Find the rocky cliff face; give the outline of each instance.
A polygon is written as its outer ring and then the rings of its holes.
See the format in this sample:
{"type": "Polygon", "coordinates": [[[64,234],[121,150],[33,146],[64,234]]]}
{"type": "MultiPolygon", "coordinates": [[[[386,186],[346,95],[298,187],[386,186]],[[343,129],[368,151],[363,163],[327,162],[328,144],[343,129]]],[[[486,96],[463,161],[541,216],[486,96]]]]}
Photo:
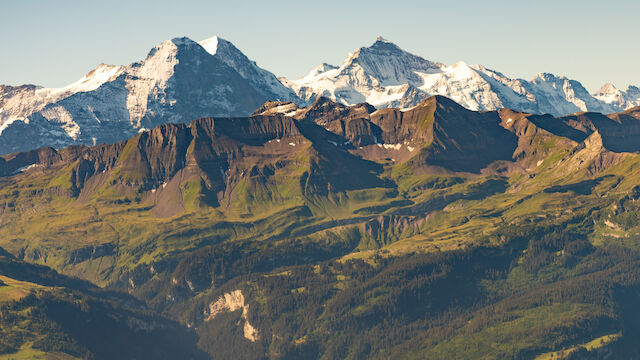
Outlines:
{"type": "Polygon", "coordinates": [[[303,150],[319,154],[325,153],[327,149],[340,150],[342,154],[380,161],[394,154],[393,162],[401,163],[422,154],[427,162],[455,170],[454,159],[473,156],[486,158],[476,165],[482,167],[496,160],[512,160],[512,154],[528,133],[528,128],[532,126],[569,141],[580,142],[596,131],[601,134],[605,148],[615,152],[638,152],[638,146],[634,140],[640,133],[640,113],[637,108],[607,116],[596,113],[583,113],[557,118],[529,114],[506,110],[495,112],[475,112],[467,110],[447,98],[436,96],[423,101],[420,105],[408,110],[390,109],[377,109],[366,103],[346,106],[321,97],[308,107],[302,109],[292,102],[267,102],[247,118],[203,118],[187,124],[166,124],[141,133],[129,140],[111,145],[85,146],[74,146],[61,150],[46,148],[0,157],[0,171],[6,176],[29,170],[28,167],[48,167],[77,162],[76,169],[79,184],[83,182],[82,178],[119,168],[123,174],[135,173],[145,182],[136,184],[147,188],[160,185],[175,176],[180,171],[193,165],[210,174],[227,171],[231,164],[243,163],[248,166],[274,154],[286,154],[303,150]]]}
{"type": "Polygon", "coordinates": [[[204,311],[209,314],[204,321],[211,321],[218,315],[225,312],[233,312],[238,310],[242,310],[241,318],[244,322],[243,329],[244,337],[253,342],[257,341],[259,338],[258,331],[250,323],[248,318],[249,304],[246,302],[241,290],[235,290],[231,292],[223,294],[216,302],[209,304],[208,310],[204,311]]]}
{"type": "Polygon", "coordinates": [[[191,206],[212,206],[228,211],[251,212],[251,204],[315,194],[324,194],[372,186],[385,186],[386,180],[378,176],[384,165],[404,164],[415,171],[439,173],[508,173],[536,167],[553,149],[575,146],[597,132],[604,150],[614,153],[639,151],[640,147],[635,140],[640,134],[640,115],[636,109],[608,116],[596,113],[585,113],[559,118],[503,110],[495,112],[472,112],[443,97],[431,97],[410,110],[386,109],[377,110],[368,104],[346,106],[321,97],[304,109],[292,103],[266,103],[249,118],[203,118],[187,124],[166,124],[141,133],[126,142],[91,147],[74,146],[61,150],[44,148],[0,158],[0,170],[3,176],[22,176],[30,174],[58,172],[63,180],[47,190],[87,200],[111,187],[124,194],[147,194],[145,199],[153,205],[158,216],[173,216],[191,206]]]}
{"type": "Polygon", "coordinates": [[[323,194],[368,186],[385,186],[385,180],[378,177],[383,164],[403,164],[419,171],[435,172],[492,173],[523,171],[539,164],[553,148],[575,146],[597,132],[604,150],[615,153],[640,151],[636,138],[640,135],[640,116],[637,108],[621,113],[606,116],[598,113],[584,113],[558,118],[503,110],[496,112],[472,112],[443,97],[431,97],[410,110],[386,109],[377,110],[368,104],[346,106],[321,97],[304,109],[292,103],[266,103],[249,118],[203,118],[188,124],[166,124],[141,133],[126,142],[91,147],[74,146],[61,150],[43,148],[0,158],[0,171],[4,177],[64,171],[62,183],[47,190],[88,200],[102,189],[114,187],[124,194],[146,193],[158,216],[172,216],[195,204],[220,207],[229,211],[240,203],[257,201],[252,192],[265,192],[260,201],[270,202],[283,191],[293,197],[314,193],[323,194]],[[282,177],[293,177],[296,181],[279,182],[282,177]],[[186,194],[195,191],[196,196],[187,200],[186,194]]]}

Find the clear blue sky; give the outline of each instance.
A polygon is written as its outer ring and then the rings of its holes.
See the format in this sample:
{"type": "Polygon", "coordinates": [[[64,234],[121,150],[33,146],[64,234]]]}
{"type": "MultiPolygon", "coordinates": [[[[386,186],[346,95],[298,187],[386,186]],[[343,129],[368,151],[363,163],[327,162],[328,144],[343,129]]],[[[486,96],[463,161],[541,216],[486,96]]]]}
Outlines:
{"type": "Polygon", "coordinates": [[[278,76],[298,78],[322,62],[339,64],[349,52],[372,43],[379,34],[409,51],[426,58],[450,64],[460,60],[473,64],[481,64],[512,77],[531,79],[537,72],[550,72],[579,80],[592,92],[608,80],[621,89],[630,84],[640,85],[640,20],[640,0],[581,1],[557,0],[522,1],[516,0],[458,1],[332,1],[262,1],[114,0],[110,1],[62,0],[0,0],[0,30],[3,40],[0,55],[0,84],[34,83],[46,86],[63,86],[76,80],[100,63],[124,65],[144,58],[151,47],[165,40],[178,36],[187,36],[198,41],[216,34],[231,41],[249,57],[278,76]]]}

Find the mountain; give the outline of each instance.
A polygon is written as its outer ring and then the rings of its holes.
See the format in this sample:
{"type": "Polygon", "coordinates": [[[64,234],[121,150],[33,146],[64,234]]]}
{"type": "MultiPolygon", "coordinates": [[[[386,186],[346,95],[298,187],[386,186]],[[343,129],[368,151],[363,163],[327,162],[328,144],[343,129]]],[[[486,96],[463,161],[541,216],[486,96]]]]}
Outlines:
{"type": "Polygon", "coordinates": [[[584,111],[607,113],[619,112],[640,104],[640,90],[633,86],[624,92],[608,84],[593,96],[577,81],[542,72],[530,81],[509,78],[498,72],[479,65],[469,65],[459,62],[450,66],[411,54],[381,37],[370,47],[363,47],[348,56],[340,67],[324,63],[299,80],[279,79],[250,60],[230,42],[218,37],[213,37],[197,43],[187,38],[177,38],[166,41],[153,48],[144,60],[126,66],[100,65],[76,82],[62,88],[44,88],[34,85],[0,86],[0,154],[32,150],[44,146],[62,148],[68,145],[114,143],[131,137],[141,131],[166,123],[181,123],[208,116],[246,116],[266,101],[289,101],[306,106],[321,95],[349,106],[367,101],[377,108],[392,107],[408,108],[417,105],[430,95],[444,95],[471,110],[492,110],[507,108],[529,113],[561,116],[584,111]]]}
{"type": "Polygon", "coordinates": [[[214,36],[214,37],[204,40],[199,43],[206,51],[226,64],[237,72],[244,78],[248,80],[254,88],[258,89],[267,99],[286,101],[299,101],[298,97],[289,89],[283,86],[279,80],[270,72],[258,67],[256,63],[248,58],[230,42],[221,38],[214,36]]]}
{"type": "Polygon", "coordinates": [[[86,359],[141,358],[150,357],[162,359],[174,359],[178,357],[188,359],[207,359],[206,354],[197,349],[195,333],[185,327],[153,313],[141,302],[127,294],[101,289],[87,282],[61,275],[44,266],[29,264],[15,258],[0,248],[0,353],[6,358],[86,359]]]}
{"type": "MultiPolygon", "coordinates": [[[[248,117],[209,117],[178,124],[164,124],[117,143],[56,149],[47,147],[0,157],[0,246],[17,261],[52,268],[66,276],[77,276],[111,292],[128,293],[158,315],[194,330],[198,348],[212,358],[278,359],[449,358],[639,358],[640,248],[638,244],[640,229],[640,107],[609,115],[587,112],[558,117],[504,109],[476,113],[443,96],[429,96],[412,108],[378,108],[366,103],[345,105],[320,96],[305,108],[289,101],[265,102],[248,117]]],[[[39,283],[29,278],[8,278],[39,283]]]]}
{"type": "Polygon", "coordinates": [[[311,100],[318,96],[325,96],[341,103],[350,105],[362,102],[367,102],[377,107],[413,107],[430,95],[442,95],[448,97],[471,110],[492,110],[507,108],[525,112],[561,116],[583,111],[590,111],[606,113],[618,112],[638,105],[638,88],[632,87],[623,95],[608,95],[601,92],[593,96],[577,81],[540,72],[532,81],[508,78],[501,73],[479,65],[469,65],[459,62],[449,66],[410,54],[388,40],[379,37],[373,45],[361,48],[348,56],[340,66],[323,64],[298,80],[282,79],[283,83],[292,89],[303,99],[311,100]]]}
{"type": "Polygon", "coordinates": [[[625,109],[636,106],[640,106],[640,89],[635,86],[629,86],[626,91],[619,90],[612,83],[607,83],[597,91],[594,97],[606,103],[611,104],[615,107],[625,109]]]}
{"type": "Polygon", "coordinates": [[[286,88],[270,73],[258,67],[228,41],[215,37],[197,43],[187,38],[176,38],[162,43],[152,49],[144,60],[127,66],[116,66],[101,64],[78,81],[64,88],[54,89],[43,88],[31,85],[0,87],[0,154],[34,149],[43,146],[64,147],[71,144],[87,144],[112,143],[129,138],[139,132],[160,124],[186,122],[198,117],[213,116],[247,115],[267,100],[297,100],[296,96],[286,88]]]}

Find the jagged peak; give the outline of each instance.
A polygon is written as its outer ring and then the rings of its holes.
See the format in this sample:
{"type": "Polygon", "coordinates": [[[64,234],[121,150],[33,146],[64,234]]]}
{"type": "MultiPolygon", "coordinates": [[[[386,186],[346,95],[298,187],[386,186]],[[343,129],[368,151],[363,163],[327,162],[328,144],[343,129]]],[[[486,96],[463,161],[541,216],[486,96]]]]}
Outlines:
{"type": "Polygon", "coordinates": [[[537,74],[536,74],[532,80],[532,82],[536,83],[541,81],[546,82],[550,82],[560,80],[567,80],[567,78],[563,76],[557,76],[554,74],[545,72],[541,72],[537,74]]]}
{"type": "Polygon", "coordinates": [[[401,56],[405,54],[411,55],[390,41],[385,39],[379,36],[376,41],[372,45],[368,47],[361,47],[353,53],[349,53],[342,65],[341,68],[347,67],[353,63],[358,61],[362,56],[366,56],[370,54],[389,56],[401,56]]]}
{"type": "Polygon", "coordinates": [[[196,47],[200,47],[199,44],[187,37],[177,37],[165,41],[153,47],[149,52],[146,59],[152,58],[158,54],[172,54],[176,53],[180,49],[190,49],[196,47]]]}
{"type": "Polygon", "coordinates": [[[628,95],[631,95],[640,96],[640,88],[636,86],[632,85],[629,85],[626,92],[627,92],[628,95]]]}
{"type": "Polygon", "coordinates": [[[558,76],[551,73],[538,73],[531,82],[535,84],[546,83],[551,83],[555,86],[567,86],[571,88],[575,91],[579,91],[587,96],[591,96],[589,93],[579,81],[571,79],[565,76],[558,76]]]}
{"type": "Polygon", "coordinates": [[[372,46],[370,47],[381,46],[388,46],[390,45],[396,48],[400,48],[398,46],[391,41],[381,36],[377,36],[376,40],[372,46]]]}
{"type": "Polygon", "coordinates": [[[314,69],[314,70],[320,73],[323,72],[325,72],[331,70],[338,69],[338,66],[332,65],[327,63],[323,63],[314,69]]]}
{"type": "Polygon", "coordinates": [[[189,46],[195,44],[195,42],[189,38],[185,36],[181,37],[175,37],[169,41],[177,46],[182,46],[186,45],[189,46]]]}
{"type": "Polygon", "coordinates": [[[620,92],[620,90],[615,87],[612,83],[608,82],[609,83],[605,83],[597,92],[597,94],[612,94],[620,92]]]}
{"type": "Polygon", "coordinates": [[[367,48],[362,48],[370,51],[373,50],[377,51],[394,52],[398,51],[401,52],[406,52],[403,50],[394,43],[389,40],[386,39],[381,36],[378,36],[376,40],[371,46],[367,48]]]}

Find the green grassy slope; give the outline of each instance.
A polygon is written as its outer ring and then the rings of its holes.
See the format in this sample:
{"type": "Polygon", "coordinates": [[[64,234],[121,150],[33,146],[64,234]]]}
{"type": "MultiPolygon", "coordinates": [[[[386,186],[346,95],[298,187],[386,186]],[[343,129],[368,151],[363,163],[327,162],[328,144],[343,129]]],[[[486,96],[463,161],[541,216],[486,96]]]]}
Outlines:
{"type": "Polygon", "coordinates": [[[0,255],[0,278],[2,282],[0,289],[0,356],[7,359],[32,358],[62,359],[81,358],[101,359],[150,357],[171,359],[179,356],[185,358],[206,358],[196,347],[194,335],[180,325],[154,314],[141,303],[128,295],[98,288],[87,282],[62,276],[45,267],[25,263],[9,256],[0,255]]]}
{"type": "MultiPolygon", "coordinates": [[[[509,111],[474,113],[446,99],[434,97],[412,111],[378,110],[362,105],[350,108],[320,100],[292,117],[262,114],[246,119],[201,119],[187,125],[166,125],[119,144],[4,157],[4,177],[0,177],[0,245],[18,258],[133,295],[155,311],[197,331],[200,348],[215,358],[464,358],[600,357],[609,354],[637,358],[640,332],[634,324],[640,245],[640,156],[630,140],[619,141],[623,133],[633,138],[637,131],[635,112],[616,115],[582,114],[557,120],[509,111]],[[21,166],[35,164],[30,169],[14,173],[21,166]]],[[[16,305],[48,293],[64,305],[76,300],[41,282],[1,274],[0,297],[16,305]]],[[[36,335],[10,351],[38,351],[36,335]]],[[[10,310],[24,313],[28,307],[10,310]]]]}

